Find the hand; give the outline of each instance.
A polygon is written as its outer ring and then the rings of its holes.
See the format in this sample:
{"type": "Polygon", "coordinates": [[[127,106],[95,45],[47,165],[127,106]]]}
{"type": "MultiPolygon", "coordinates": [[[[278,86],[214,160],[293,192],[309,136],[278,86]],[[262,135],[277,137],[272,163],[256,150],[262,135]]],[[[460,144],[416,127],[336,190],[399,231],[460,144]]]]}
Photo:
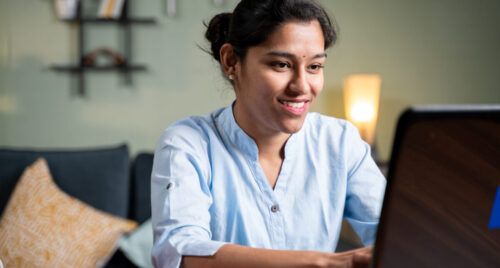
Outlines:
{"type": "Polygon", "coordinates": [[[275,250],[249,247],[232,244],[226,244],[220,248],[214,256],[184,256],[182,263],[184,268],[195,267],[237,267],[241,268],[266,267],[292,267],[296,268],[303,267],[348,268],[365,268],[369,267],[372,257],[372,247],[367,247],[339,253],[328,253],[316,251],[275,250]]]}
{"type": "Polygon", "coordinates": [[[372,246],[352,250],[344,252],[328,254],[326,259],[323,259],[321,267],[330,267],[335,268],[340,267],[351,268],[362,268],[369,267],[370,263],[372,259],[372,246]]]}

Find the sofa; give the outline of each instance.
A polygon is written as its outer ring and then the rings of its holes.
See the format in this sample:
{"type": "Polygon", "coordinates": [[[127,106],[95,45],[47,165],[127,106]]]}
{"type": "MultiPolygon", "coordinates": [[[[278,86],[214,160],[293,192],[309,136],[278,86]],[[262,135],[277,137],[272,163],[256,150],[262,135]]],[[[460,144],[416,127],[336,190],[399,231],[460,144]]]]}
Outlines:
{"type": "MultiPolygon", "coordinates": [[[[104,266],[109,267],[136,267],[138,260],[150,257],[143,244],[152,245],[152,235],[151,226],[150,179],[153,161],[153,154],[149,152],[140,153],[131,159],[127,145],[123,144],[117,146],[102,148],[51,150],[8,148],[0,148],[0,223],[6,206],[15,187],[25,168],[41,157],[46,159],[54,181],[61,190],[93,207],[119,217],[130,219],[136,222],[139,227],[131,234],[126,236],[124,240],[130,238],[126,248],[119,247],[104,266]],[[135,256],[126,251],[131,248],[135,256]]],[[[337,250],[342,251],[359,247],[360,243],[351,228],[345,224],[337,250]]]]}
{"type": "MultiPolygon", "coordinates": [[[[116,146],[99,148],[52,150],[9,148],[0,148],[0,220],[18,181],[26,167],[30,165],[41,157],[45,159],[55,184],[64,192],[90,206],[104,212],[123,218],[133,220],[139,225],[151,217],[150,194],[150,179],[153,160],[153,153],[140,153],[131,159],[128,148],[126,144],[121,144],[116,146]]],[[[120,250],[116,250],[112,256],[107,261],[104,267],[136,267],[120,250]]]]}

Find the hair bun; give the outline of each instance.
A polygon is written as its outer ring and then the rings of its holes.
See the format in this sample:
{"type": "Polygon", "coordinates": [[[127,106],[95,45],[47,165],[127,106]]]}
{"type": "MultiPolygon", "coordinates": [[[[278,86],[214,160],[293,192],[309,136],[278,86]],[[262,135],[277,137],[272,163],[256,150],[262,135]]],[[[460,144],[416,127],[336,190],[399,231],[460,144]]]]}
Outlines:
{"type": "Polygon", "coordinates": [[[232,13],[220,13],[212,18],[208,24],[207,29],[205,33],[205,37],[211,44],[211,54],[216,60],[220,62],[220,49],[228,40],[229,29],[232,16],[232,13]]]}

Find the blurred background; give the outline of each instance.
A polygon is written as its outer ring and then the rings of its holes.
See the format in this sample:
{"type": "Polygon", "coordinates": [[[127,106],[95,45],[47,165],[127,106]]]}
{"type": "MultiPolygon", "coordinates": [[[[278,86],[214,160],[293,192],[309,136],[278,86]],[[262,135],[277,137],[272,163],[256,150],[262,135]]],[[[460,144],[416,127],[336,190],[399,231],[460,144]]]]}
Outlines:
{"type": "MultiPolygon", "coordinates": [[[[69,72],[57,72],[50,68],[54,64],[78,63],[79,23],[60,20],[55,12],[55,0],[0,0],[0,146],[47,148],[78,148],[127,143],[133,154],[144,151],[153,151],[163,129],[176,120],[191,115],[206,114],[219,107],[230,104],[234,96],[229,84],[222,78],[217,63],[197,46],[208,47],[203,37],[205,28],[202,24],[217,13],[231,11],[238,1],[176,0],[176,13],[168,15],[165,10],[166,0],[145,0],[129,1],[128,16],[154,18],[155,24],[131,24],[131,61],[146,66],[146,71],[131,72],[132,83],[128,85],[119,71],[90,71],[85,73],[85,95],[78,94],[78,76],[69,72]]],[[[340,36],[338,43],[328,51],[324,90],[314,107],[314,111],[341,118],[345,117],[343,91],[345,78],[352,74],[377,74],[380,79],[380,101],[375,141],[380,161],[389,159],[397,117],[408,106],[418,104],[500,103],[500,1],[492,0],[322,0],[321,2],[335,18],[339,26],[340,36]]],[[[124,30],[115,24],[84,24],[84,45],[88,51],[101,47],[110,47],[119,52],[124,46],[124,30]]],[[[99,1],[85,0],[86,12],[97,12],[99,1]]]]}

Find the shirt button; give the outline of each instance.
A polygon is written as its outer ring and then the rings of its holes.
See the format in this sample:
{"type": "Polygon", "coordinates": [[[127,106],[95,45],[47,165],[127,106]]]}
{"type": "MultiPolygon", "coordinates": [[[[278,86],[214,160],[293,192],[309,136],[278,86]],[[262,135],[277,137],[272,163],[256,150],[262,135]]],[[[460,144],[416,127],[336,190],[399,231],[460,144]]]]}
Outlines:
{"type": "Polygon", "coordinates": [[[167,190],[172,190],[170,189],[174,188],[175,184],[176,183],[170,182],[169,182],[166,187],[167,190]]]}
{"type": "Polygon", "coordinates": [[[279,211],[279,206],[278,205],[275,205],[271,206],[271,210],[274,214],[275,213],[279,211]]]}

